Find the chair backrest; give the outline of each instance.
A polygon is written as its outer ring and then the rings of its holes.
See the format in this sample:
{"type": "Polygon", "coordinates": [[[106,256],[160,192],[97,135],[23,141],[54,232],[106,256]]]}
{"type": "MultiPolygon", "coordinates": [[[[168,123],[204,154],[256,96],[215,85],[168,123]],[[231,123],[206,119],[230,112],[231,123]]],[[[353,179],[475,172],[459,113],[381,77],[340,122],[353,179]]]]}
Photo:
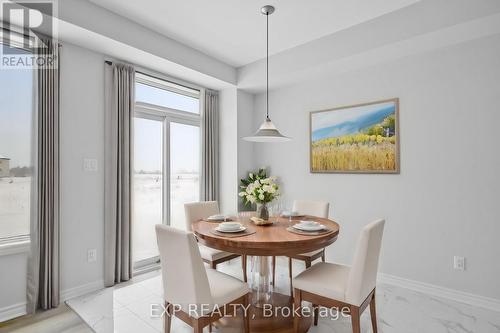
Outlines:
{"type": "Polygon", "coordinates": [[[206,218],[213,215],[219,214],[219,209],[217,201],[207,201],[205,202],[198,202],[188,203],[184,204],[186,229],[187,231],[191,231],[191,224],[201,219],[206,218]]]}
{"type": "Polygon", "coordinates": [[[202,304],[213,304],[208,278],[199,250],[198,245],[193,234],[182,230],[162,225],[155,226],[161,263],[162,275],[165,300],[170,303],[182,305],[185,307],[191,304],[201,305],[202,304]]]}
{"type": "Polygon", "coordinates": [[[358,239],[354,257],[346,288],[346,301],[354,305],[360,305],[366,298],[376,285],[379,258],[385,221],[386,220],[380,219],[365,226],[362,231],[358,239]]]}
{"type": "Polygon", "coordinates": [[[328,218],[329,212],[329,203],[327,202],[320,201],[298,200],[293,201],[293,206],[292,210],[301,214],[315,216],[324,218],[328,218]]]}

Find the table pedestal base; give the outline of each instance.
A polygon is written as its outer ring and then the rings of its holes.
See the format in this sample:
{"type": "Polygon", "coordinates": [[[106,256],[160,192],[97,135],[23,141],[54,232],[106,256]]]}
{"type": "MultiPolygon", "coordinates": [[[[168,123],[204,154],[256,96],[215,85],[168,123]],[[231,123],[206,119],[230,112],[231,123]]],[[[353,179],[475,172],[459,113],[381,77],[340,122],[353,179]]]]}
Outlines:
{"type": "MultiPolygon", "coordinates": [[[[273,304],[273,309],[251,306],[250,310],[250,333],[294,333],[293,298],[289,296],[277,293],[271,293],[271,304],[273,304]],[[269,315],[271,311],[273,315],[269,315]]],[[[243,332],[243,322],[241,316],[236,318],[225,318],[214,324],[216,326],[222,326],[235,329],[234,332],[243,332]]],[[[304,317],[300,319],[300,326],[299,333],[306,333],[312,324],[312,317],[304,317]]]]}

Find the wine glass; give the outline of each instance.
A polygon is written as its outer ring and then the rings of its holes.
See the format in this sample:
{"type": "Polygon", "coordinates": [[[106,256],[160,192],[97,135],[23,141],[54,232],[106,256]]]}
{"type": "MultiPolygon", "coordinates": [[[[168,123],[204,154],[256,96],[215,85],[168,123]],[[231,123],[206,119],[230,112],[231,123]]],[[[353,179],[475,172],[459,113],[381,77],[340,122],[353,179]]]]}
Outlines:
{"type": "Polygon", "coordinates": [[[289,224],[290,224],[290,227],[293,223],[293,203],[291,202],[287,202],[286,206],[286,210],[289,224]]]}
{"type": "Polygon", "coordinates": [[[281,215],[282,203],[280,200],[276,200],[273,204],[271,208],[271,213],[270,211],[271,216],[279,217],[281,215]]]}

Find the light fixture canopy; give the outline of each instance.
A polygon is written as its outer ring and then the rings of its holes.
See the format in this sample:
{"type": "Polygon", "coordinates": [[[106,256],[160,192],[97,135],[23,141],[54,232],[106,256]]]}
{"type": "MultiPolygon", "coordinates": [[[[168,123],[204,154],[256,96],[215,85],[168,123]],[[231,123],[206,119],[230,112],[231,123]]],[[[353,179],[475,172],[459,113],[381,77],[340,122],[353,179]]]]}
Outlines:
{"type": "Polygon", "coordinates": [[[247,141],[258,142],[283,142],[291,140],[289,137],[282,135],[272,122],[269,116],[269,16],[275,11],[274,7],[270,5],[266,5],[261,8],[261,13],[266,16],[266,40],[267,44],[266,61],[266,118],[257,131],[253,136],[246,137],[242,138],[247,141]]]}

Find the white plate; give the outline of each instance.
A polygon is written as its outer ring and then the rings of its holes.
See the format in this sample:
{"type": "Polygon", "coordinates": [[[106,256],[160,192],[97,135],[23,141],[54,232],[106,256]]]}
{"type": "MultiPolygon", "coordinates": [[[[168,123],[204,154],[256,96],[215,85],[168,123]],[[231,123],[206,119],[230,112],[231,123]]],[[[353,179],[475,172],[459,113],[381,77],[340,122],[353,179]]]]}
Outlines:
{"type": "Polygon", "coordinates": [[[219,215],[213,215],[215,216],[211,216],[207,218],[206,219],[206,220],[211,221],[223,221],[228,218],[227,216],[219,215]]]}
{"type": "Polygon", "coordinates": [[[224,233],[234,233],[241,232],[246,230],[246,227],[243,226],[238,229],[228,229],[230,230],[226,229],[226,230],[221,229],[218,227],[215,228],[216,231],[224,233]]]}
{"type": "Polygon", "coordinates": [[[309,220],[300,220],[298,223],[305,225],[314,226],[320,225],[320,223],[315,221],[309,220]]]}
{"type": "Polygon", "coordinates": [[[319,231],[324,229],[325,227],[325,226],[320,224],[315,226],[310,226],[299,223],[294,225],[293,224],[293,228],[303,231],[319,231]]]}

